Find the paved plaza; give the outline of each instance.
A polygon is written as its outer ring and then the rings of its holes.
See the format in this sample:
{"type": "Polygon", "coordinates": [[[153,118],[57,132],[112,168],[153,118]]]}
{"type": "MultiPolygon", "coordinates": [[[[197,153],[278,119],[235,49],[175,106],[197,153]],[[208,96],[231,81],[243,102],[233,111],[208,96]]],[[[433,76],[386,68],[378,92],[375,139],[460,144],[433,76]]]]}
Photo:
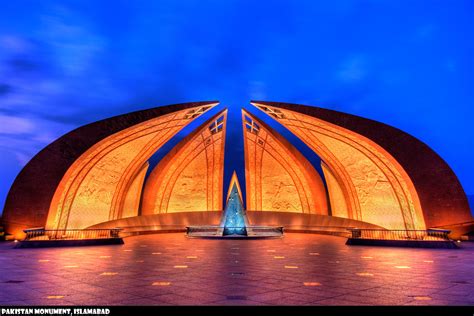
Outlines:
{"type": "Polygon", "coordinates": [[[181,233],[137,236],[126,238],[123,245],[64,248],[24,249],[12,249],[13,243],[0,243],[0,305],[247,305],[474,305],[474,243],[461,243],[461,249],[421,249],[345,246],[345,238],[331,236],[307,234],[286,234],[282,239],[250,240],[224,240],[190,239],[181,233]]]}

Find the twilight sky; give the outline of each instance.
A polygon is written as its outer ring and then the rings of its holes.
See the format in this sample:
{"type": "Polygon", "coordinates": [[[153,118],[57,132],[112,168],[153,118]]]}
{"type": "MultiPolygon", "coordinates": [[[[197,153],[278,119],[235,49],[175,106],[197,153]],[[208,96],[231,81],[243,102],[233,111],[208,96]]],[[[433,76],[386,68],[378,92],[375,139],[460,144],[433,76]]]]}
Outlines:
{"type": "Polygon", "coordinates": [[[0,13],[0,211],[9,188],[18,172],[39,150],[64,133],[92,121],[135,110],[174,103],[216,99],[230,108],[232,118],[237,118],[239,108],[252,99],[310,104],[371,118],[398,127],[425,142],[446,160],[458,176],[468,194],[474,194],[474,129],[472,119],[474,115],[474,40],[474,1],[412,0],[340,0],[336,1],[298,0],[221,0],[79,1],[19,0],[2,2],[0,13]]]}

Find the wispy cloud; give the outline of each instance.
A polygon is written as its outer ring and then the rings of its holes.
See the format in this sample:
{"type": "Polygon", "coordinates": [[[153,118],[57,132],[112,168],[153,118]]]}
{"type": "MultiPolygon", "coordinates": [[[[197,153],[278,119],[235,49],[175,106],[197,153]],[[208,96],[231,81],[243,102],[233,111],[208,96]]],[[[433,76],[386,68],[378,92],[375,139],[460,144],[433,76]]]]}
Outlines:
{"type": "Polygon", "coordinates": [[[369,62],[367,56],[360,54],[355,54],[348,57],[342,61],[336,73],[336,78],[345,83],[358,83],[366,79],[369,71],[369,62]]]}
{"type": "Polygon", "coordinates": [[[12,116],[0,115],[0,134],[27,134],[33,131],[35,127],[34,123],[32,120],[24,118],[12,116]]]}

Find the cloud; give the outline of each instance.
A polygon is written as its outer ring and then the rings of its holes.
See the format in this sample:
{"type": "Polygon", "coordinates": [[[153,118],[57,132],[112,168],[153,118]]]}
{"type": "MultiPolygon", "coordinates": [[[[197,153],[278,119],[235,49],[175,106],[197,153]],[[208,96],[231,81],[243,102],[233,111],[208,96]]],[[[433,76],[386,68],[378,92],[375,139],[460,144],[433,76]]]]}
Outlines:
{"type": "Polygon", "coordinates": [[[30,155],[20,152],[16,151],[18,152],[15,152],[15,156],[17,161],[20,166],[25,166],[31,158],[30,155]]]}
{"type": "Polygon", "coordinates": [[[0,152],[11,152],[21,167],[25,164],[36,154],[47,145],[62,135],[73,129],[74,125],[62,123],[58,123],[36,117],[35,118],[29,117],[11,116],[0,114],[0,152]]]}
{"type": "Polygon", "coordinates": [[[41,66],[37,61],[32,58],[26,58],[22,56],[18,57],[15,57],[11,59],[6,62],[10,69],[16,73],[17,75],[20,73],[29,73],[34,72],[40,70],[41,66]]]}
{"type": "Polygon", "coordinates": [[[30,41],[23,38],[22,37],[9,34],[5,34],[0,36],[0,47],[3,52],[7,52],[11,54],[13,53],[18,54],[26,53],[32,49],[32,44],[30,41]]]}
{"type": "Polygon", "coordinates": [[[0,134],[22,134],[29,133],[34,130],[35,126],[32,120],[24,118],[12,116],[0,115],[0,134]]]}
{"type": "Polygon", "coordinates": [[[342,61],[339,68],[336,73],[336,78],[345,83],[357,83],[363,81],[367,77],[369,70],[368,60],[365,55],[356,54],[348,57],[342,61]]]}
{"type": "Polygon", "coordinates": [[[11,92],[12,88],[10,85],[6,84],[4,84],[0,83],[0,97],[6,95],[11,92]]]}
{"type": "Polygon", "coordinates": [[[100,55],[105,45],[105,39],[99,35],[94,29],[90,21],[80,14],[63,6],[54,8],[41,16],[42,26],[35,35],[47,42],[50,47],[56,61],[66,75],[71,76],[76,76],[82,74],[93,66],[95,58],[100,55]]]}
{"type": "MultiPolygon", "coordinates": [[[[110,105],[124,102],[129,96],[127,90],[123,88],[123,84],[105,71],[101,62],[105,41],[88,18],[82,13],[62,7],[52,7],[38,15],[40,21],[34,30],[25,34],[15,33],[0,35],[0,59],[0,113],[19,117],[17,121],[24,122],[26,116],[31,121],[46,120],[65,125],[82,125],[93,120],[113,115],[110,105]]],[[[49,135],[54,135],[54,131],[46,123],[44,127],[49,135]]],[[[14,134],[14,128],[8,134],[14,134]]]]}

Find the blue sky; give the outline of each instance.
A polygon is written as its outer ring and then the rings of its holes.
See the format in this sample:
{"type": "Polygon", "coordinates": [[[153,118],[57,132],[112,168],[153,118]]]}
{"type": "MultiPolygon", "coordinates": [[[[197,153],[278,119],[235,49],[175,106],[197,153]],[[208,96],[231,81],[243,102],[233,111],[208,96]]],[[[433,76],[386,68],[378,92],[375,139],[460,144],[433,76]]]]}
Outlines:
{"type": "Polygon", "coordinates": [[[74,128],[99,119],[139,109],[181,102],[218,99],[234,113],[251,99],[310,104],[355,114],[387,123],[410,133],[428,144],[452,166],[468,194],[474,194],[473,139],[474,92],[472,88],[474,72],[474,5],[474,1],[399,0],[279,1],[222,0],[112,1],[18,1],[3,1],[0,19],[0,210],[13,179],[31,157],[53,140],[74,128]]]}

